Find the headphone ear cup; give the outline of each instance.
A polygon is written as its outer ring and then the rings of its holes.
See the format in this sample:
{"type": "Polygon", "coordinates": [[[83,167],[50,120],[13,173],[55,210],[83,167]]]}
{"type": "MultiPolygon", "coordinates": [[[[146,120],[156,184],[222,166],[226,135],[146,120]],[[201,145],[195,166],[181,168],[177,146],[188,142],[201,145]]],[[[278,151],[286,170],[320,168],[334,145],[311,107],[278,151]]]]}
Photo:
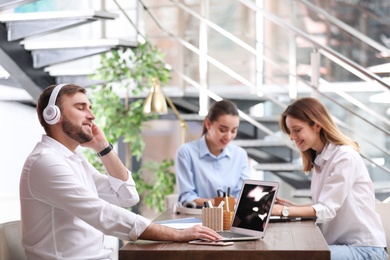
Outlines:
{"type": "Polygon", "coordinates": [[[61,113],[59,107],[55,105],[49,105],[44,109],[43,114],[44,119],[48,124],[52,125],[57,124],[61,116],[61,113]]]}

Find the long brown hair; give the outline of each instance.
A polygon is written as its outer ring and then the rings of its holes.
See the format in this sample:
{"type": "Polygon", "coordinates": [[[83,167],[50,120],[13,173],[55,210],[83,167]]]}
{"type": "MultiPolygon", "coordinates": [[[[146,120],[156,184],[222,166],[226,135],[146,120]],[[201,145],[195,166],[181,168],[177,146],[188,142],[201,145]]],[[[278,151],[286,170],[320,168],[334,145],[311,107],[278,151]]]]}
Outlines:
{"type": "Polygon", "coordinates": [[[238,110],[236,104],[228,99],[225,99],[214,103],[210,109],[209,110],[208,114],[205,119],[203,124],[203,128],[202,135],[206,134],[207,133],[207,129],[205,123],[206,119],[208,119],[211,123],[219,119],[220,116],[227,115],[239,116],[238,110]]]}
{"type": "MultiPolygon", "coordinates": [[[[307,123],[312,127],[315,123],[321,127],[320,134],[321,140],[325,143],[329,142],[338,145],[348,145],[352,147],[357,151],[360,152],[358,144],[343,134],[337,127],[325,106],[317,99],[308,97],[298,99],[288,106],[285,111],[280,115],[279,124],[283,132],[290,135],[290,131],[286,124],[286,118],[289,116],[307,123]]],[[[316,154],[313,149],[309,149],[301,153],[303,164],[303,171],[308,173],[312,168],[312,162],[314,161],[316,154]]]]}

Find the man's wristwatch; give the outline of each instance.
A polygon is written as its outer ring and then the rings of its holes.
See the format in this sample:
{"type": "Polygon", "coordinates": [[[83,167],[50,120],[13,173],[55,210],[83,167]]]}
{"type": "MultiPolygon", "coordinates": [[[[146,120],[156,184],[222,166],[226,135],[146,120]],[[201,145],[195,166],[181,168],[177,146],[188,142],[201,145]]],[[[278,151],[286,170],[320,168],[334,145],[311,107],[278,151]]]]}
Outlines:
{"type": "Polygon", "coordinates": [[[107,154],[113,150],[113,145],[110,143],[108,147],[105,148],[105,149],[98,153],[96,154],[100,157],[102,157],[107,154]]]}
{"type": "Polygon", "coordinates": [[[284,205],[282,212],[282,216],[284,217],[288,217],[290,213],[289,210],[289,208],[285,206],[284,205]]]}

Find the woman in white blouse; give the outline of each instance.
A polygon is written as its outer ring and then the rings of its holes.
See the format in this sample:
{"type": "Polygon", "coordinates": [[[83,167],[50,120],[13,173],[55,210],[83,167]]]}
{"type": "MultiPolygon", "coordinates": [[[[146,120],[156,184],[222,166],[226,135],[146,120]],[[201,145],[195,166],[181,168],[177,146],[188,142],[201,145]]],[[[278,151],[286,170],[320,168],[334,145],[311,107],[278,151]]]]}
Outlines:
{"type": "Polygon", "coordinates": [[[342,134],[333,121],[324,105],[318,100],[314,98],[301,98],[292,103],[281,115],[279,123],[283,132],[289,135],[291,140],[296,144],[301,153],[304,172],[312,171],[311,191],[310,189],[313,205],[298,205],[292,202],[279,198],[273,209],[273,215],[308,217],[316,217],[318,225],[330,247],[332,259],[387,259],[385,233],[379,216],[375,211],[375,198],[373,185],[366,167],[359,153],[360,151],[358,144],[342,134]]]}

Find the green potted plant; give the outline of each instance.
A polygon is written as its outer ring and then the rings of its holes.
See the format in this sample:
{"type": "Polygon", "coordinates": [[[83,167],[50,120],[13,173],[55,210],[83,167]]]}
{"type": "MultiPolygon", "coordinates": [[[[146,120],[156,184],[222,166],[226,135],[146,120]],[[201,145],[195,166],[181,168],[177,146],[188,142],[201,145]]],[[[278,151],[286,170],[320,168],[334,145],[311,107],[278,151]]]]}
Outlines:
{"type": "MultiPolygon", "coordinates": [[[[126,167],[132,170],[141,198],[149,208],[155,209],[160,212],[164,210],[164,197],[173,192],[176,184],[174,175],[171,169],[174,163],[172,159],[165,159],[161,163],[153,162],[142,162],[142,166],[137,170],[131,164],[133,156],[139,162],[145,147],[142,137],[142,128],[148,120],[155,119],[156,115],[144,114],[143,109],[143,100],[139,95],[150,89],[154,78],[165,85],[170,78],[170,71],[166,68],[163,54],[151,42],[147,41],[134,49],[122,48],[101,55],[101,64],[96,73],[92,77],[105,83],[91,87],[90,96],[97,123],[105,133],[109,142],[117,143],[120,137],[126,145],[126,167]],[[147,171],[152,172],[152,177],[145,179],[143,173],[147,171]]],[[[97,169],[103,170],[100,162],[91,151],[86,150],[86,155],[97,169]]]]}

